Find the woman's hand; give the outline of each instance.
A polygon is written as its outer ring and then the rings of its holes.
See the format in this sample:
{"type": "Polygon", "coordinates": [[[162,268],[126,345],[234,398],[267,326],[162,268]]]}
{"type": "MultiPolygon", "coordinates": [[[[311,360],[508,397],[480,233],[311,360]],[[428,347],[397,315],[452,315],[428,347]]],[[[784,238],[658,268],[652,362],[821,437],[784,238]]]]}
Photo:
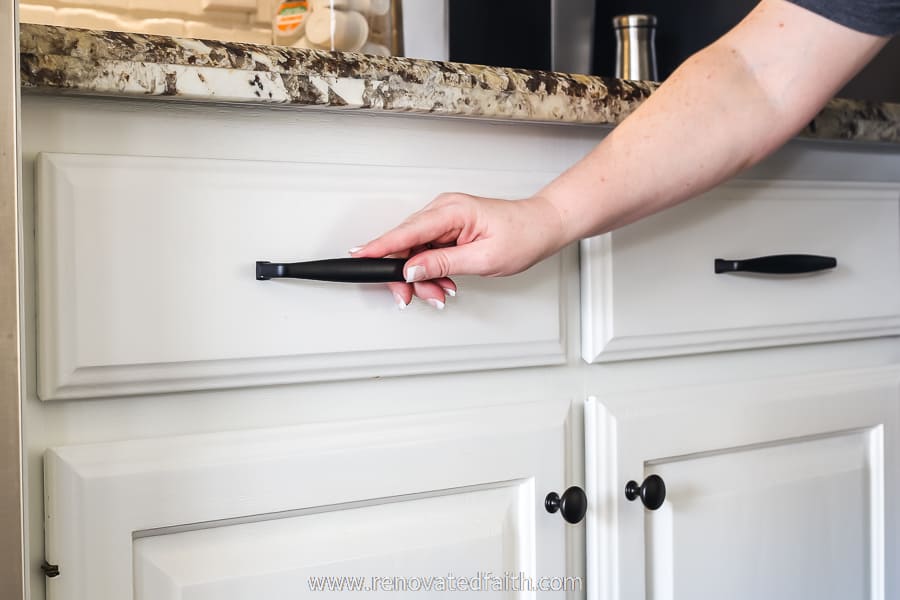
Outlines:
{"type": "Polygon", "coordinates": [[[518,273],[556,252],[566,244],[559,212],[548,200],[537,196],[525,200],[515,201],[484,198],[458,193],[442,194],[420,211],[412,215],[397,227],[361,247],[351,251],[351,255],[358,258],[409,257],[404,273],[407,283],[388,284],[400,308],[405,308],[415,295],[441,310],[448,296],[456,296],[456,286],[449,276],[468,274],[487,276],[503,276],[518,273]]]}

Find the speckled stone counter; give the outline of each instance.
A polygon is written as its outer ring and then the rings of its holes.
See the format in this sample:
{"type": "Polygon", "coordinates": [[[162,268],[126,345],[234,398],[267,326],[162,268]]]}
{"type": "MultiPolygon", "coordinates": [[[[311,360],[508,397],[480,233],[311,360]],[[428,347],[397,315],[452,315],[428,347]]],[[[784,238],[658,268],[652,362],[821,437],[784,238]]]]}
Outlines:
{"type": "MultiPolygon", "coordinates": [[[[21,25],[21,81],[24,89],[44,92],[136,97],[163,97],[196,101],[284,104],[530,121],[615,125],[652,93],[657,84],[590,76],[352,54],[126,33],[93,31],[38,25],[21,25]]],[[[900,143],[900,104],[874,103],[839,99],[830,102],[801,135],[807,138],[900,143]]]]}

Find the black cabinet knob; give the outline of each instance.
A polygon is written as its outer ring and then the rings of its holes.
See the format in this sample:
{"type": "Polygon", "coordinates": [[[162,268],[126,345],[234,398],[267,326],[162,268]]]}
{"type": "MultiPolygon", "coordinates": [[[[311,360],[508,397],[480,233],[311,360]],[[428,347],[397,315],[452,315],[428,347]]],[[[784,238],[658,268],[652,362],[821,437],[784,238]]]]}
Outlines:
{"type": "Polygon", "coordinates": [[[561,497],[555,492],[550,492],[545,499],[545,508],[550,513],[554,513],[560,511],[564,519],[568,522],[574,524],[579,522],[584,518],[587,508],[587,498],[583,489],[576,486],[572,486],[564,491],[561,497]]]}
{"type": "Polygon", "coordinates": [[[654,474],[649,476],[639,485],[633,480],[627,482],[625,489],[625,495],[628,501],[633,501],[639,497],[646,508],[650,510],[657,510],[663,503],[666,496],[666,487],[664,481],[660,476],[654,474]]]}

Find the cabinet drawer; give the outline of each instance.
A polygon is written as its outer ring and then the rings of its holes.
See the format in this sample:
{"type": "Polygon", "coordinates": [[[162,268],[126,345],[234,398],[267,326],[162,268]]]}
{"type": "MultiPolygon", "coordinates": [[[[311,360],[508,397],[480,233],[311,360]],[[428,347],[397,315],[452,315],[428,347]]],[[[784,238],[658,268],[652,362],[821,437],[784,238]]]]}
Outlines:
{"type": "Polygon", "coordinates": [[[585,361],[594,362],[889,335],[900,333],[900,183],[749,181],[729,183],[681,206],[612,233],[582,242],[582,350],[585,361]],[[803,275],[770,275],[714,272],[714,259],[745,259],[778,254],[811,254],[837,258],[837,268],[803,275]]]}
{"type": "Polygon", "coordinates": [[[37,212],[39,395],[43,400],[204,389],[373,376],[553,364],[564,361],[563,291],[560,257],[551,258],[522,276],[501,280],[462,282],[461,292],[442,313],[417,302],[401,313],[383,286],[320,283],[294,280],[255,281],[256,260],[294,261],[347,256],[347,250],[388,229],[439,192],[453,189],[506,198],[524,197],[550,178],[548,174],[479,170],[97,155],[41,154],[38,160],[37,212]]]}

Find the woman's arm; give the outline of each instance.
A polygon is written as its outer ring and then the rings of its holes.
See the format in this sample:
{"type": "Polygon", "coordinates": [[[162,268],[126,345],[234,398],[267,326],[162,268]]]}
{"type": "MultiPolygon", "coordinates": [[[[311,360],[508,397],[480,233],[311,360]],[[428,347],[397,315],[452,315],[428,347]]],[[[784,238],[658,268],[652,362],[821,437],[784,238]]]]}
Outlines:
{"type": "Polygon", "coordinates": [[[807,124],[828,100],[883,47],[887,39],[855,31],[783,0],[763,0],[739,25],[710,46],[688,59],[657,91],[603,140],[594,150],[530,199],[512,202],[445,193],[396,228],[375,239],[353,255],[360,257],[413,254],[406,267],[408,284],[391,284],[398,303],[409,303],[413,294],[443,303],[446,289],[455,289],[448,276],[456,274],[507,275],[521,271],[577,239],[610,231],[704,192],[771,153],[807,124]]]}

